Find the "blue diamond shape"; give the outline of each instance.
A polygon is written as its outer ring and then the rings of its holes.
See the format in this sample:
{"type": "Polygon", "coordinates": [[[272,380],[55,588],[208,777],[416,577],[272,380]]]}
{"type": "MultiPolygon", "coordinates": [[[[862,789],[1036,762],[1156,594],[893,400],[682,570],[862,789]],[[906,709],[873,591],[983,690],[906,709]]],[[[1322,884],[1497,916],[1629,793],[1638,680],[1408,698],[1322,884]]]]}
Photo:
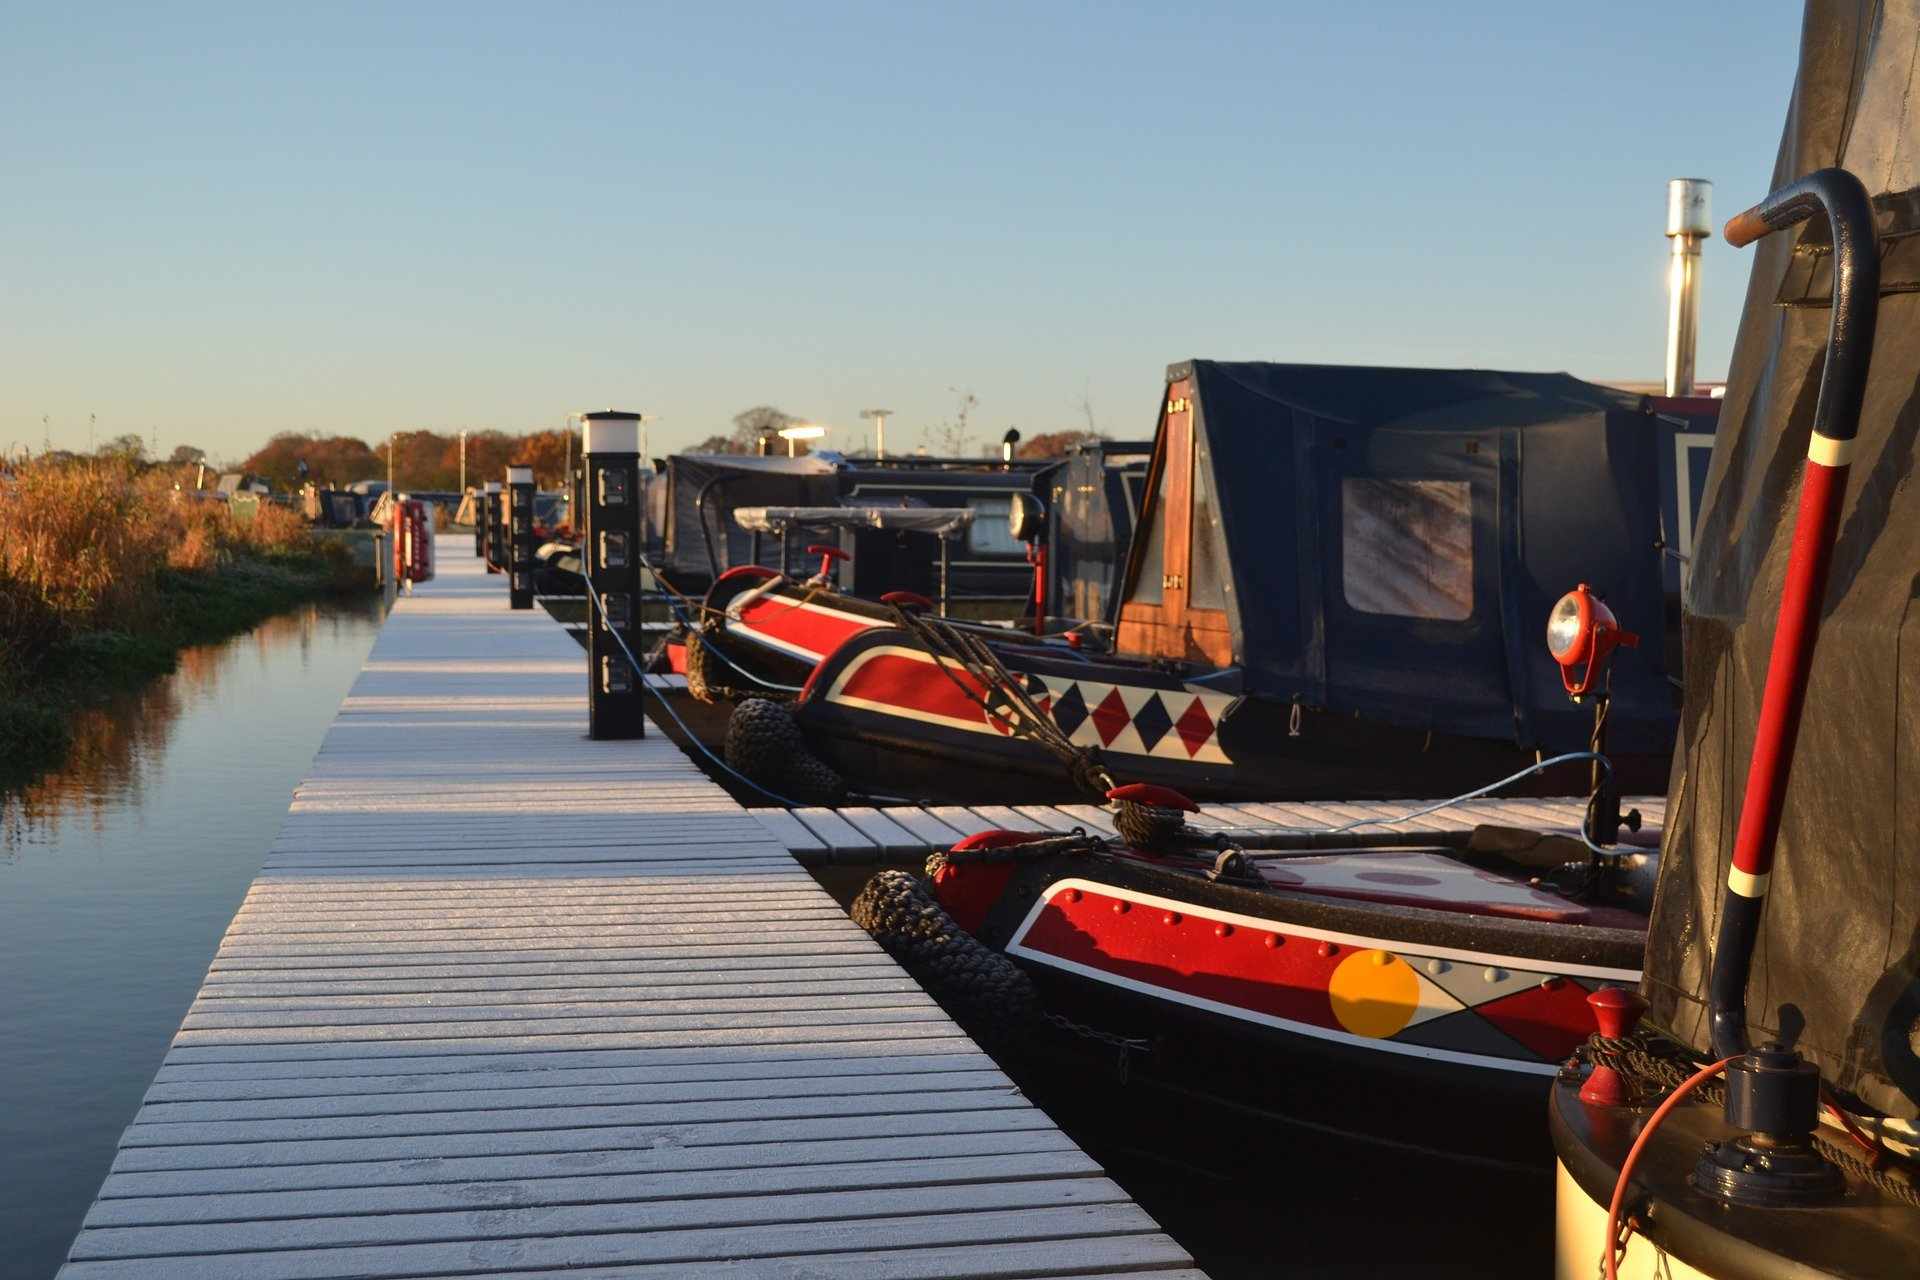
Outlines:
{"type": "Polygon", "coordinates": [[[1148,699],[1133,718],[1133,725],[1140,737],[1145,749],[1151,751],[1155,744],[1172,728],[1172,720],[1165,709],[1160,695],[1156,693],[1148,699]]]}
{"type": "Polygon", "coordinates": [[[1079,685],[1075,683],[1069,686],[1067,691],[1052,703],[1051,714],[1057,726],[1066,734],[1070,736],[1088,719],[1088,713],[1079,685]]]}

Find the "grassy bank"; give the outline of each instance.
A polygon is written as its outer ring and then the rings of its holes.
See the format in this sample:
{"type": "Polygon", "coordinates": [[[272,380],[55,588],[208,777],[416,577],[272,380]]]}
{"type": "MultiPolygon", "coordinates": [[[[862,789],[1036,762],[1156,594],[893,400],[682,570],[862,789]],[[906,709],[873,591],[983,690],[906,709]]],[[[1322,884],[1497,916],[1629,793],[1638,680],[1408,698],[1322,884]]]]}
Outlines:
{"type": "Polygon", "coordinates": [[[0,787],[15,785],[60,762],[68,748],[72,711],[170,671],[181,647],[226,638],[296,604],[355,588],[362,582],[345,547],[314,540],[304,520],[289,510],[263,504],[251,520],[236,520],[224,503],[197,501],[176,487],[179,478],[165,468],[142,469],[107,459],[25,462],[0,475],[0,787]]]}

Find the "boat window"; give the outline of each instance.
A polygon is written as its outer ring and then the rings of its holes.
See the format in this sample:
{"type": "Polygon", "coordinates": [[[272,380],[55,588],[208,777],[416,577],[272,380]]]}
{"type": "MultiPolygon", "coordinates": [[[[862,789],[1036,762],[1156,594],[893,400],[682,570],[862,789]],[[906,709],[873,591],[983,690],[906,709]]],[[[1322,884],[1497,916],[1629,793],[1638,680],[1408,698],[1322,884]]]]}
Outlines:
{"type": "Polygon", "coordinates": [[[1147,540],[1143,548],[1134,587],[1128,600],[1148,604],[1160,604],[1163,600],[1164,548],[1164,511],[1167,504],[1163,501],[1156,501],[1148,513],[1147,540]]]}
{"type": "Polygon", "coordinates": [[[1211,494],[1210,458],[1204,434],[1196,433],[1193,457],[1191,487],[1192,499],[1188,601],[1192,608],[1225,609],[1227,568],[1217,508],[1211,494]]]}
{"type": "Polygon", "coordinates": [[[1012,499],[1008,496],[969,497],[966,504],[975,514],[969,534],[969,548],[972,553],[994,555],[1022,555],[1026,546],[1011,535],[1008,522],[1012,499]]]}
{"type": "Polygon", "coordinates": [[[1424,619],[1459,621],[1471,617],[1473,602],[1472,523],[1469,483],[1458,481],[1347,478],[1342,481],[1342,578],[1345,603],[1360,612],[1424,619]]]}

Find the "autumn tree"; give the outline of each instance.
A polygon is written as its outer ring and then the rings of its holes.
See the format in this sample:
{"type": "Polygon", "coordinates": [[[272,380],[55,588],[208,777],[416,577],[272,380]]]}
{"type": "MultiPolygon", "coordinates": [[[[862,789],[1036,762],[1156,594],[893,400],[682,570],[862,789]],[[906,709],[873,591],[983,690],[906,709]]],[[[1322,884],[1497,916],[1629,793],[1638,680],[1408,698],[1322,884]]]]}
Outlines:
{"type": "Polygon", "coordinates": [[[1064,455],[1070,446],[1094,442],[1105,438],[1093,430],[1067,429],[1058,431],[1042,433],[1022,441],[1017,447],[1016,456],[1022,458],[1050,458],[1064,455]]]}
{"type": "Polygon", "coordinates": [[[315,432],[282,432],[272,437],[266,445],[241,462],[241,469],[261,476],[278,489],[295,489],[301,480],[299,464],[303,461],[307,464],[307,479],[325,486],[343,487],[359,480],[385,476],[384,456],[375,454],[361,439],[344,436],[322,436],[315,432]]]}

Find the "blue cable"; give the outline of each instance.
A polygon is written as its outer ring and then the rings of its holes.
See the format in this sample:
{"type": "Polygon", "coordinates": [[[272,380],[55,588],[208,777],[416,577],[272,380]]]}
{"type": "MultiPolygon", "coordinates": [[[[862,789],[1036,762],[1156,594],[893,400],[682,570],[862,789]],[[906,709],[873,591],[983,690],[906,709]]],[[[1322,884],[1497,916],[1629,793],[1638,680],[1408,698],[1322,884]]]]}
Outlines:
{"type": "MultiPolygon", "coordinates": [[[[1592,751],[1581,751],[1563,754],[1537,763],[1500,780],[1475,790],[1401,815],[1357,820],[1341,826],[1324,829],[1320,834],[1339,834],[1367,826],[1404,822],[1443,810],[1486,795],[1529,776],[1560,764],[1582,761],[1599,763],[1610,783],[1613,772],[1611,764],[1605,755],[1592,751]]],[[[1599,845],[1592,838],[1589,826],[1589,815],[1583,814],[1580,829],[1581,839],[1591,852],[1605,856],[1618,856],[1618,850],[1599,845]]]]}
{"type": "Polygon", "coordinates": [[[788,809],[797,809],[803,806],[762,786],[737,770],[703,744],[671,707],[664,695],[647,683],[646,673],[621,634],[607,619],[604,604],[584,571],[581,575],[585,592],[627,658],[642,689],[652,693],[661,707],[681,730],[691,744],[723,771],[748,787],[788,809]]]}

